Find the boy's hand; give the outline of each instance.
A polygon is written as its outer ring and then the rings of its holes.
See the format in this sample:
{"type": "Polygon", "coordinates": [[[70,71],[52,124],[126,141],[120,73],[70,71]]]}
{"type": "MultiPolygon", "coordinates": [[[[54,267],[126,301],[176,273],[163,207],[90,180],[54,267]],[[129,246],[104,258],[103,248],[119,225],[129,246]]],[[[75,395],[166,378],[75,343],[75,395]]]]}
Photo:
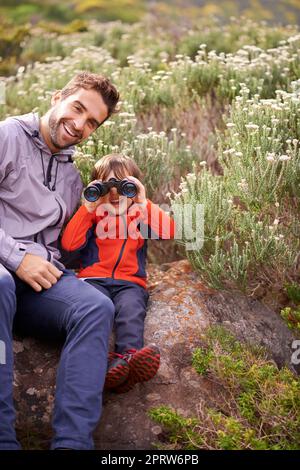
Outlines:
{"type": "Polygon", "coordinates": [[[133,198],[132,199],[134,202],[135,203],[140,205],[144,207],[146,207],[147,204],[146,193],[144,185],[136,178],[132,176],[125,177],[134,183],[137,187],[137,195],[133,198]]]}

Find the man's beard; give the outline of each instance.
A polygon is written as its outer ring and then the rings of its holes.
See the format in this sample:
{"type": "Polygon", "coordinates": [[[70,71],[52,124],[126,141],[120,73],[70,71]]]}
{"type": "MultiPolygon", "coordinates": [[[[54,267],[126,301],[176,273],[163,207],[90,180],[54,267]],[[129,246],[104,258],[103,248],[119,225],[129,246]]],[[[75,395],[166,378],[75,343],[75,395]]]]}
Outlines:
{"type": "Polygon", "coordinates": [[[53,146],[59,149],[63,149],[68,148],[80,142],[82,140],[79,137],[73,142],[69,144],[63,145],[59,144],[58,139],[58,131],[60,126],[63,122],[63,120],[57,118],[56,114],[57,114],[55,109],[53,109],[50,114],[49,117],[48,123],[49,127],[49,135],[53,146]]]}

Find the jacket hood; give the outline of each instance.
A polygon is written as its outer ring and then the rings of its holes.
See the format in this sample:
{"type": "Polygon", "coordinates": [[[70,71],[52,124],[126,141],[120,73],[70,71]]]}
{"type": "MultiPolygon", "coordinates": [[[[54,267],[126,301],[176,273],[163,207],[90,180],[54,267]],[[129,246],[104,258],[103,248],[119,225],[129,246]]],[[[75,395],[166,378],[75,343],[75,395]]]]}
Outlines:
{"type": "Polygon", "coordinates": [[[20,116],[16,116],[12,118],[18,122],[26,134],[30,136],[34,143],[43,153],[47,153],[49,156],[53,155],[57,161],[62,162],[70,162],[73,154],[75,150],[75,146],[71,146],[56,153],[52,154],[49,148],[46,144],[44,140],[40,131],[39,125],[40,121],[38,113],[32,113],[34,112],[20,116]]]}

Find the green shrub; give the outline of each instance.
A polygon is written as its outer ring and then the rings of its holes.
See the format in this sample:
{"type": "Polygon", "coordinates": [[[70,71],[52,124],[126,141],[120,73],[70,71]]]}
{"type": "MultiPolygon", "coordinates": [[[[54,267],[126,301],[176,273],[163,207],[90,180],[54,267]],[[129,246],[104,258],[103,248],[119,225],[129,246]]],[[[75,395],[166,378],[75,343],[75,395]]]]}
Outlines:
{"type": "Polygon", "coordinates": [[[299,283],[294,283],[290,284],[286,284],[285,288],[288,298],[296,304],[300,304],[300,287],[299,283]]]}
{"type": "Polygon", "coordinates": [[[296,309],[293,309],[289,307],[287,307],[282,310],[281,311],[281,317],[285,320],[287,324],[290,329],[296,331],[299,335],[300,331],[300,308],[296,309]]]}

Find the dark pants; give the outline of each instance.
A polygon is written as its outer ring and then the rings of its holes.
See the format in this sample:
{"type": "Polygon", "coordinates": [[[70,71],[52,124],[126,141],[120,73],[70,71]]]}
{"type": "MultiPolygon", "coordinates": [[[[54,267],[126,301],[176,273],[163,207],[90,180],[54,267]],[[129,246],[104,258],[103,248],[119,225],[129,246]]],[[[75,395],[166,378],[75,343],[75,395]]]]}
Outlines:
{"type": "Polygon", "coordinates": [[[116,339],[115,350],[118,353],[122,353],[130,349],[139,349],[143,347],[144,341],[144,322],[149,294],[147,290],[141,286],[132,282],[124,280],[119,280],[111,278],[99,278],[97,279],[87,279],[84,281],[92,285],[103,293],[113,301],[115,308],[115,323],[114,323],[116,339]]]}
{"type": "Polygon", "coordinates": [[[12,329],[14,317],[17,328],[27,334],[40,337],[46,336],[53,338],[64,337],[65,340],[57,373],[56,393],[53,420],[54,436],[51,448],[66,447],[77,449],[93,449],[92,434],[101,414],[102,402],[102,393],[107,366],[108,343],[113,323],[115,309],[111,300],[88,284],[76,278],[72,271],[66,270],[60,280],[48,290],[37,293],[11,273],[0,264],[0,345],[2,345],[2,353],[0,357],[0,449],[20,449],[14,430],[15,412],[13,404],[13,364],[12,329]]]}

